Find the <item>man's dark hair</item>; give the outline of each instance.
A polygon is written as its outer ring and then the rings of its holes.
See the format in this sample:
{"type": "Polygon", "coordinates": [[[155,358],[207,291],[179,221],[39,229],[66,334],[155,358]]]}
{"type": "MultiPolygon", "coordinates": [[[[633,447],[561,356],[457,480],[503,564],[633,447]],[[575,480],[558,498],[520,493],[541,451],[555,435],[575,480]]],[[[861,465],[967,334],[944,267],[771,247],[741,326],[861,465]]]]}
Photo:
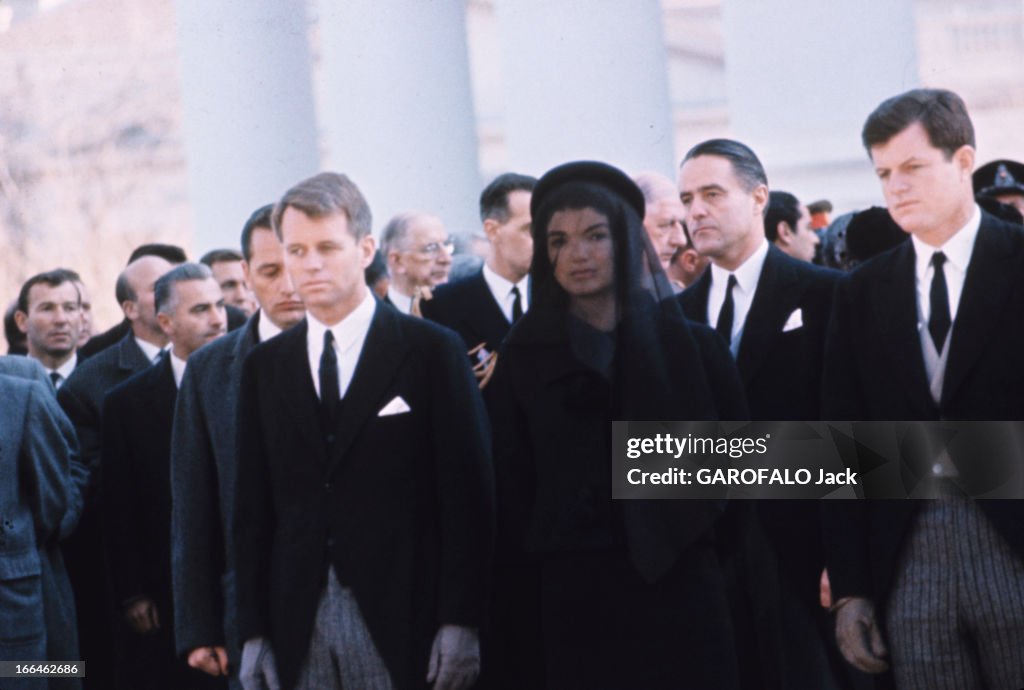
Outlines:
{"type": "Polygon", "coordinates": [[[480,196],[479,207],[481,221],[493,219],[500,223],[506,222],[509,217],[508,196],[515,191],[523,191],[532,192],[538,180],[531,176],[515,173],[504,173],[496,178],[485,187],[480,196]]]}
{"type": "Polygon", "coordinates": [[[179,264],[187,262],[187,256],[185,252],[182,248],[175,245],[156,243],[142,244],[132,252],[126,265],[131,263],[144,256],[157,256],[163,258],[173,264],[179,264]]]}
{"type": "Polygon", "coordinates": [[[22,286],[19,293],[17,301],[17,310],[27,314],[29,309],[29,295],[32,287],[39,284],[43,284],[53,287],[57,287],[65,283],[70,283],[75,289],[80,303],[81,297],[75,282],[75,273],[66,269],[56,269],[54,270],[38,274],[29,278],[22,286]]]}
{"type": "Polygon", "coordinates": [[[272,214],[272,226],[279,239],[281,238],[281,219],[288,207],[293,207],[313,219],[319,219],[340,213],[346,216],[350,232],[357,241],[369,235],[372,229],[372,215],[367,202],[359,189],[346,175],[330,172],[324,172],[302,181],[287,191],[276,205],[272,214]]]}
{"type": "Polygon", "coordinates": [[[198,280],[213,279],[212,271],[206,265],[198,263],[182,263],[161,276],[154,285],[154,303],[156,313],[167,313],[174,310],[177,300],[173,287],[176,283],[198,280]]]}
{"type": "Polygon", "coordinates": [[[777,226],[780,221],[785,222],[790,228],[792,232],[796,232],[801,210],[799,200],[793,195],[784,191],[771,191],[769,195],[769,201],[765,217],[765,235],[770,242],[775,242],[778,238],[777,226]]]}
{"type": "Polygon", "coordinates": [[[123,270],[117,277],[115,284],[115,295],[118,305],[122,305],[126,301],[137,301],[138,295],[131,285],[126,275],[126,270],[123,270]]]}
{"type": "Polygon", "coordinates": [[[246,222],[242,229],[240,241],[242,253],[246,262],[251,261],[252,253],[252,234],[257,229],[265,229],[273,231],[271,218],[274,208],[274,204],[267,204],[254,211],[246,222]]]}
{"type": "Polygon", "coordinates": [[[73,269],[63,268],[56,268],[53,272],[62,274],[66,276],[68,280],[78,283],[83,283],[79,273],[73,269]]]}
{"type": "Polygon", "coordinates": [[[22,355],[27,354],[27,335],[18,328],[15,313],[18,307],[16,299],[9,306],[4,314],[4,331],[6,340],[8,344],[8,349],[7,353],[10,355],[22,355]]]}
{"type": "Polygon", "coordinates": [[[927,134],[931,145],[943,152],[948,161],[964,144],[975,148],[975,132],[964,102],[955,92],[942,89],[915,89],[883,101],[867,118],[862,131],[862,142],[869,155],[872,147],[884,144],[911,125],[920,122],[927,134]]]}
{"type": "Polygon", "coordinates": [[[686,162],[700,156],[710,155],[724,158],[730,161],[734,172],[748,192],[761,184],[768,186],[767,178],[763,165],[754,152],[746,145],[734,140],[726,139],[711,139],[700,143],[691,148],[684,157],[682,163],[686,162]]]}
{"type": "Polygon", "coordinates": [[[242,261],[243,257],[238,251],[231,249],[213,249],[204,254],[200,259],[199,262],[207,266],[212,268],[213,264],[220,262],[229,262],[242,261]]]}
{"type": "Polygon", "coordinates": [[[371,288],[382,278],[388,275],[386,260],[379,249],[375,251],[372,261],[367,267],[364,272],[365,282],[371,288]]]}

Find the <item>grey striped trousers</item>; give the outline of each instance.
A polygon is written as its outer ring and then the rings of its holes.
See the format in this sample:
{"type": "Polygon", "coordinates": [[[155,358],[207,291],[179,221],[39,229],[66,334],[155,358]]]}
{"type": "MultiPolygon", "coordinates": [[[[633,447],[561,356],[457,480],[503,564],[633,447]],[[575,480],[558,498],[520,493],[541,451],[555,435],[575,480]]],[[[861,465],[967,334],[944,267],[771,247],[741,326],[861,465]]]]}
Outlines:
{"type": "Polygon", "coordinates": [[[1024,688],[1024,563],[1016,556],[973,501],[960,497],[946,497],[927,501],[908,535],[890,599],[886,619],[892,666],[898,689],[938,690],[996,690],[1024,688]]]}
{"type": "Polygon", "coordinates": [[[295,690],[392,690],[393,686],[387,670],[374,644],[351,590],[340,585],[332,565],[328,573],[327,584],[318,603],[313,632],[306,659],[301,670],[295,690]]]}

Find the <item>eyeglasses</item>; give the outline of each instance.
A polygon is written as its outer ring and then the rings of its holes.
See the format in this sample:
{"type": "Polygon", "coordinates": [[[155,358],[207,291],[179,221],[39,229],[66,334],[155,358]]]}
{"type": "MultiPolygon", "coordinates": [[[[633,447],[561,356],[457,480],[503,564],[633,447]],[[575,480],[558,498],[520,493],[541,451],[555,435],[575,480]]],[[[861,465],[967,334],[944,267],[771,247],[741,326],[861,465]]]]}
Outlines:
{"type": "Polygon", "coordinates": [[[436,257],[443,251],[450,256],[454,253],[454,239],[450,237],[441,242],[435,242],[429,243],[420,248],[411,250],[427,256],[436,257]]]}

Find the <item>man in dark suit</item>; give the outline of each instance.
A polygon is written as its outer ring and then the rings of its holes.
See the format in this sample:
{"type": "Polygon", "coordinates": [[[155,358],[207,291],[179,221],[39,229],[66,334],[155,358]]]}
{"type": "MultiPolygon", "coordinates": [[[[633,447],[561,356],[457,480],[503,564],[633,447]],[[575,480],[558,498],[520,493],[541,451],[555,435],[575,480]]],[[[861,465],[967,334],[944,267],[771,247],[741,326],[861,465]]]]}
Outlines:
{"type": "MultiPolygon", "coordinates": [[[[129,266],[143,257],[149,256],[158,257],[171,264],[175,265],[186,262],[187,258],[183,249],[178,246],[158,243],[142,244],[134,249],[125,266],[129,266]]],[[[119,323],[100,334],[94,336],[79,350],[83,356],[91,356],[117,343],[132,330],[130,320],[126,318],[119,323]]],[[[123,306],[123,300],[118,295],[118,304],[123,306]]]]}
{"type": "Polygon", "coordinates": [[[344,175],[324,173],[299,183],[285,194],[274,210],[273,224],[284,245],[286,266],[308,312],[305,322],[251,351],[242,371],[235,534],[239,634],[244,644],[241,675],[244,688],[257,688],[265,678],[286,689],[377,688],[466,688],[480,669],[477,630],[481,622],[493,537],[494,505],[488,423],[462,345],[455,334],[425,320],[406,317],[370,296],[363,274],[374,253],[369,206],[356,186],[344,175]]]}
{"type": "Polygon", "coordinates": [[[237,460],[237,413],[242,364],[252,347],[297,324],[304,316],[303,306],[284,267],[283,249],[271,227],[272,204],[256,210],[243,227],[241,242],[245,283],[251,287],[260,308],[246,325],[191,355],[177,399],[171,451],[172,503],[172,553],[176,648],[191,666],[213,675],[230,675],[236,683],[240,648],[236,629],[234,574],[227,568],[234,560],[230,528],[237,460]]]}
{"type": "Polygon", "coordinates": [[[172,264],[159,256],[143,256],[130,263],[117,278],[115,293],[131,329],[119,342],[82,362],[57,393],[58,401],[74,425],[81,448],[81,460],[89,475],[84,494],[84,509],[77,531],[62,544],[75,597],[81,645],[81,658],[89,664],[89,673],[85,683],[85,688],[108,688],[114,685],[114,628],[112,624],[108,577],[103,559],[96,556],[102,552],[102,529],[97,488],[101,469],[101,415],[103,400],[110,390],[157,359],[167,340],[157,321],[153,301],[154,284],[159,277],[172,268],[172,264]]]}
{"type": "Polygon", "coordinates": [[[811,226],[811,218],[808,209],[791,193],[774,189],[769,196],[769,202],[765,218],[765,230],[767,239],[786,254],[802,261],[813,262],[821,240],[811,226]]]}
{"type": "Polygon", "coordinates": [[[506,173],[497,177],[481,193],[479,208],[484,231],[490,243],[490,253],[480,271],[462,280],[438,286],[431,298],[420,303],[423,316],[454,330],[463,338],[467,351],[482,346],[471,357],[475,364],[489,361],[513,324],[529,308],[528,276],[532,254],[530,199],[536,178],[514,173],[506,173]]]}
{"type": "MultiPolygon", "coordinates": [[[[697,144],[684,156],[679,175],[680,198],[685,209],[685,221],[696,251],[710,259],[710,268],[678,298],[688,318],[713,325],[733,353],[744,384],[752,421],[818,420],[824,340],[833,287],[838,274],[788,256],[767,241],[763,218],[770,198],[765,171],[754,152],[739,141],[716,139],[697,144]]],[[[743,562],[759,564],[754,568],[744,567],[740,574],[755,591],[751,605],[755,610],[778,609],[769,616],[754,614],[759,621],[777,615],[777,631],[762,625],[756,634],[762,670],[747,676],[759,687],[831,687],[833,675],[829,667],[825,621],[818,605],[818,582],[824,563],[818,530],[817,506],[811,502],[779,501],[731,507],[736,543],[745,542],[743,562]],[[762,539],[750,538],[761,526],[769,535],[776,555],[763,552],[762,539]],[[754,523],[746,526],[745,512],[755,507],[754,523]],[[776,557],[781,567],[771,564],[776,557]]]]}
{"type": "Polygon", "coordinates": [[[174,621],[172,604],[170,530],[171,525],[170,448],[175,399],[189,356],[202,345],[224,334],[226,326],[222,292],[207,266],[186,262],[163,275],[156,281],[154,299],[159,324],[171,342],[171,350],[155,365],[147,368],[115,387],[104,400],[102,436],[103,468],[102,483],[105,547],[116,604],[121,615],[119,643],[124,653],[119,663],[125,687],[181,689],[221,687],[224,682],[192,669],[175,658],[173,634],[174,621]]]}
{"type": "Polygon", "coordinates": [[[687,153],[680,170],[680,196],[686,211],[686,223],[696,250],[710,259],[712,268],[678,298],[688,318],[713,326],[728,343],[744,381],[752,420],[819,420],[820,380],[825,330],[837,273],[792,258],[770,245],[765,236],[764,215],[769,196],[766,175],[754,152],[739,142],[717,139],[700,143],[687,153]]]}
{"type": "Polygon", "coordinates": [[[406,211],[396,215],[386,224],[381,233],[381,252],[387,262],[390,279],[387,296],[384,300],[403,313],[419,316],[419,304],[422,297],[429,294],[433,288],[447,281],[452,263],[451,256],[454,250],[454,244],[440,218],[421,211],[406,211]]]}
{"type": "Polygon", "coordinates": [[[18,306],[15,316],[18,327],[26,335],[28,356],[43,365],[55,387],[59,389],[76,367],[79,359],[76,351],[81,321],[81,295],[74,281],[77,275],[65,269],[57,269],[32,276],[22,285],[18,298],[18,306]]]}
{"type": "MultiPolygon", "coordinates": [[[[862,136],[893,218],[911,239],[865,263],[839,283],[830,330],[824,380],[824,415],[834,420],[1024,420],[1024,319],[1024,232],[980,210],[973,199],[971,176],[975,156],[973,127],[963,101],[951,91],[919,88],[884,101],[867,119],[862,136]]],[[[898,688],[937,688],[1024,687],[1024,512],[1019,501],[970,501],[962,490],[988,455],[976,446],[964,457],[942,451],[931,454],[919,484],[938,500],[857,502],[828,507],[829,567],[839,646],[852,665],[869,672],[882,672],[890,663],[898,688]]]]}

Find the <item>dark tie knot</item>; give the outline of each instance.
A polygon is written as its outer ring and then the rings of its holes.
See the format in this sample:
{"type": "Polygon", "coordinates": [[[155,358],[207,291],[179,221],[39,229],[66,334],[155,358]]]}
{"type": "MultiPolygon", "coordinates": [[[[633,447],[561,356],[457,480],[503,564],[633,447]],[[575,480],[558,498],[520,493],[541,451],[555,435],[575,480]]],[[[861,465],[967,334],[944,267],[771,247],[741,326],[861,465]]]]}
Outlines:
{"type": "Polygon", "coordinates": [[[733,288],[737,285],[737,280],[734,274],[730,274],[727,283],[727,291],[731,292],[733,288]]]}
{"type": "Polygon", "coordinates": [[[943,266],[947,259],[943,252],[937,251],[933,253],[931,262],[933,266],[936,270],[941,270],[942,266],[943,266]]]}

